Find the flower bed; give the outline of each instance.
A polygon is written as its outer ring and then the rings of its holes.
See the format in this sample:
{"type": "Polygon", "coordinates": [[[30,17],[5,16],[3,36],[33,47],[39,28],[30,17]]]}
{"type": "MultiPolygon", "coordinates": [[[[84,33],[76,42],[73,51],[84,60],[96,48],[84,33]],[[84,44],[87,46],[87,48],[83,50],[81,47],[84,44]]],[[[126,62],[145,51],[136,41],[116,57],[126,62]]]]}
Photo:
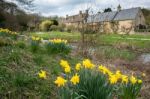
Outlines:
{"type": "Polygon", "coordinates": [[[54,40],[49,40],[49,41],[46,45],[47,52],[50,54],[60,54],[58,53],[66,54],[70,53],[71,49],[69,45],[67,44],[67,40],[57,39],[52,39],[54,40]]]}
{"type": "Polygon", "coordinates": [[[113,99],[117,98],[122,99],[136,99],[136,98],[139,94],[140,90],[142,86],[142,76],[140,77],[136,77],[133,75],[126,75],[121,73],[121,71],[117,70],[118,71],[114,72],[110,70],[106,67],[102,65],[98,66],[97,66],[90,61],[89,59],[85,59],[82,63],[77,63],[75,67],[73,68],[71,67],[67,61],[63,60],[60,61],[60,64],[63,70],[61,76],[58,76],[54,82],[59,88],[59,93],[58,91],[59,97],[61,99],[80,99],[78,98],[87,99],[113,99]]]}

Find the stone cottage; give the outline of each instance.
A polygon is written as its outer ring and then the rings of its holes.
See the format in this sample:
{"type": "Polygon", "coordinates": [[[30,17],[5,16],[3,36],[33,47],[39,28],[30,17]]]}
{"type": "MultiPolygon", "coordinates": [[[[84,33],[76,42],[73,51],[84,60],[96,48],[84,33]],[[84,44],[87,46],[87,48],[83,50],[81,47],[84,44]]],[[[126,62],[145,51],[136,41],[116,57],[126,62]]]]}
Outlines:
{"type": "Polygon", "coordinates": [[[86,12],[79,11],[79,14],[73,15],[72,16],[66,15],[66,18],[62,18],[60,22],[61,23],[65,24],[67,26],[73,26],[78,29],[79,28],[81,28],[83,24],[83,22],[84,24],[88,16],[88,10],[84,11],[86,12]]]}
{"type": "Polygon", "coordinates": [[[115,33],[113,32],[120,33],[134,33],[136,29],[140,25],[145,25],[145,19],[143,14],[140,8],[138,6],[137,8],[123,9],[122,11],[120,6],[118,6],[118,11],[109,12],[101,13],[96,13],[98,14],[88,16],[87,21],[88,26],[93,28],[93,29],[97,30],[101,32],[110,33],[115,33]]]}
{"type": "Polygon", "coordinates": [[[93,15],[89,15],[87,9],[84,13],[81,11],[79,11],[79,14],[71,16],[66,15],[66,18],[62,18],[61,21],[61,23],[65,24],[67,26],[72,26],[77,29],[81,28],[84,26],[82,25],[87,26],[88,29],[92,29],[99,32],[112,33],[135,33],[135,31],[139,26],[140,25],[145,25],[145,19],[140,7],[135,8],[125,9],[121,10],[121,6],[119,5],[117,9],[117,11],[110,12],[98,13],[93,15]]]}

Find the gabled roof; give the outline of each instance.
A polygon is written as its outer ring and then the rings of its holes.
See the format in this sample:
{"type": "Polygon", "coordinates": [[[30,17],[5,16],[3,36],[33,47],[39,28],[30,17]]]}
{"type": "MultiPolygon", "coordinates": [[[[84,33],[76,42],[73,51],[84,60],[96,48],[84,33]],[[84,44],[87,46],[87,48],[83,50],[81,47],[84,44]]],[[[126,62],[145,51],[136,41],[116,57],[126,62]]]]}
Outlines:
{"type": "Polygon", "coordinates": [[[65,21],[66,23],[69,22],[80,22],[84,20],[87,15],[85,14],[87,13],[84,13],[75,15],[71,16],[68,16],[65,21]]]}
{"type": "Polygon", "coordinates": [[[87,18],[87,21],[88,23],[93,22],[101,22],[108,21],[112,21],[117,12],[107,12],[103,13],[99,13],[95,15],[92,15],[87,18]]]}
{"type": "Polygon", "coordinates": [[[135,19],[140,9],[139,6],[138,8],[134,8],[122,10],[118,12],[119,13],[115,16],[114,20],[116,21],[117,20],[130,20],[131,18],[131,20],[135,19]]]}
{"type": "Polygon", "coordinates": [[[132,20],[136,18],[138,11],[139,13],[140,8],[132,8],[130,9],[125,9],[118,12],[117,11],[109,12],[101,13],[93,15],[88,16],[87,21],[87,23],[96,22],[103,22],[110,21],[125,20],[132,20]]]}

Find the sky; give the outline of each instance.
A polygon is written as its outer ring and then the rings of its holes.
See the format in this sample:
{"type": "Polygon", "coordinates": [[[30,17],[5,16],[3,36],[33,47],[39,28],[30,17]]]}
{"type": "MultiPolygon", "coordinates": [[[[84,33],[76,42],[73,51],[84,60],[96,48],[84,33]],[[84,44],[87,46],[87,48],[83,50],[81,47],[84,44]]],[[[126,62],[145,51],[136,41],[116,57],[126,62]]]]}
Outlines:
{"type": "Polygon", "coordinates": [[[139,7],[144,8],[142,7],[149,8],[150,8],[150,0],[34,0],[34,2],[33,3],[35,7],[34,8],[34,12],[41,14],[39,15],[48,16],[55,16],[53,15],[62,16],[66,16],[66,14],[71,15],[80,13],[79,12],[79,10],[83,10],[83,11],[87,9],[88,8],[92,9],[91,10],[91,11],[98,12],[98,11],[102,12],[104,9],[109,7],[113,9],[111,10],[116,10],[117,6],[120,4],[123,10],[124,9],[135,7],[139,7]]]}

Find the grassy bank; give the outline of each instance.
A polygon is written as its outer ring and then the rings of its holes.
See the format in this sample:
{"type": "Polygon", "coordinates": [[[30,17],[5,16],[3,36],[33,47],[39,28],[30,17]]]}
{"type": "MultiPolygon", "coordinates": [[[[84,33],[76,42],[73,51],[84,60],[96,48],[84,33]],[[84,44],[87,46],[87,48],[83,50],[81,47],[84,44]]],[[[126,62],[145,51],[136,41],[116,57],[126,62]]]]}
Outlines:
{"type": "Polygon", "coordinates": [[[59,62],[61,59],[65,59],[68,60],[74,67],[75,63],[80,59],[76,57],[75,57],[60,55],[48,55],[50,54],[46,53],[45,48],[41,47],[36,53],[32,53],[30,47],[30,45],[24,41],[17,41],[12,45],[0,46],[0,76],[0,98],[3,99],[7,98],[16,99],[24,99],[28,98],[33,99],[46,99],[52,97],[55,99],[56,97],[56,89],[53,81],[59,73],[61,69],[60,65],[59,67],[59,62]],[[47,72],[47,76],[46,80],[42,79],[41,80],[38,76],[38,72],[39,74],[40,70],[43,70],[47,72]]]}

